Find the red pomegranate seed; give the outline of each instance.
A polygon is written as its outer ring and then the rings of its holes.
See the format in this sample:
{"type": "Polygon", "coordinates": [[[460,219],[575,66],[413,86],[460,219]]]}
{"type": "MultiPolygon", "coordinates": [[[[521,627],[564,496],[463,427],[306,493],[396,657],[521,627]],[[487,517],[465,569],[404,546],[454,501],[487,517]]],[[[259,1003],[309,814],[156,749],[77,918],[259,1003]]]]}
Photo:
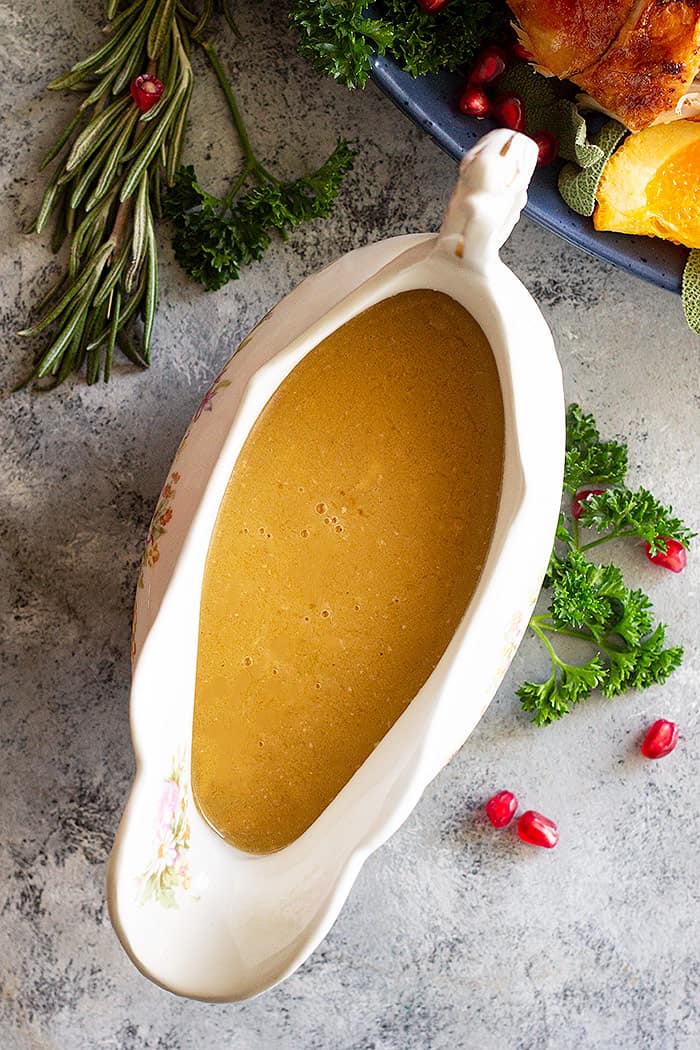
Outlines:
{"type": "Polygon", "coordinates": [[[531,135],[538,148],[538,156],[537,165],[541,167],[550,165],[556,158],[558,154],[558,139],[553,133],[546,130],[541,130],[531,135]]]}
{"type": "Polygon", "coordinates": [[[504,790],[497,793],[486,802],[485,808],[487,816],[491,824],[496,828],[501,828],[507,826],[513,818],[517,808],[517,798],[512,792],[504,790]]]}
{"type": "Polygon", "coordinates": [[[651,555],[651,547],[648,541],[645,545],[646,555],[651,562],[675,573],[679,573],[685,568],[687,559],[685,547],[678,541],[669,537],[657,537],[657,542],[662,539],[667,547],[665,551],[657,550],[655,554],[651,555]]]}
{"type": "Polygon", "coordinates": [[[484,49],[477,58],[470,72],[469,78],[470,84],[484,85],[492,82],[505,71],[507,58],[505,50],[497,45],[493,45],[484,49]]]}
{"type": "Polygon", "coordinates": [[[417,0],[418,6],[425,12],[431,14],[438,14],[449,2],[449,0],[417,0]]]}
{"type": "Polygon", "coordinates": [[[133,100],[137,106],[142,112],[146,112],[152,108],[160,98],[163,92],[163,83],[157,78],[150,74],[142,74],[134,79],[131,83],[130,90],[133,100]]]}
{"type": "Polygon", "coordinates": [[[533,810],[528,810],[520,816],[517,825],[517,832],[520,839],[526,843],[549,849],[554,848],[560,840],[556,824],[545,816],[533,810]]]}
{"type": "Polygon", "coordinates": [[[497,123],[501,126],[515,131],[522,132],[525,128],[525,115],[522,100],[516,95],[506,95],[498,97],[492,107],[494,117],[497,123]]]}
{"type": "Polygon", "coordinates": [[[491,114],[491,104],[485,92],[478,87],[468,85],[460,99],[459,103],[459,107],[462,112],[468,115],[483,119],[491,114]]]}
{"type": "Polygon", "coordinates": [[[512,51],[513,57],[520,61],[531,62],[534,57],[531,52],[526,49],[521,43],[515,43],[512,47],[512,51]]]}
{"type": "Polygon", "coordinates": [[[648,730],[641,746],[641,753],[648,759],[659,759],[669,754],[675,749],[678,739],[678,728],[675,723],[662,719],[657,719],[648,730]]]}
{"type": "Polygon", "coordinates": [[[583,504],[589,497],[600,494],[603,494],[605,490],[597,488],[585,488],[578,491],[572,501],[571,508],[571,513],[576,520],[580,520],[583,512],[583,504]]]}

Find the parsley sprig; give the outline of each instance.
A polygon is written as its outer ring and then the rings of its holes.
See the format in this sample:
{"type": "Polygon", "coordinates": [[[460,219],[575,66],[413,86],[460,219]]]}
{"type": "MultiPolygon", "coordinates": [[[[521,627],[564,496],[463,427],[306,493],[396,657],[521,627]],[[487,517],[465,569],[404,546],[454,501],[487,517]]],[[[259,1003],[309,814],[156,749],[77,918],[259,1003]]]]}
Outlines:
{"type": "Polygon", "coordinates": [[[601,441],[594,419],[572,404],[567,412],[567,444],[563,490],[567,497],[585,485],[604,484],[615,486],[583,501],[579,522],[562,513],[544,585],[552,594],[547,612],[531,617],[530,627],[546,648],[551,662],[550,676],[542,683],[524,682],[517,691],[523,709],[533,714],[536,725],[545,725],[557,720],[598,688],[609,699],[632,689],[642,689],[665,681],[682,660],[683,650],[677,646],[665,648],[665,625],[653,621],[651,600],[641,589],[629,589],[618,566],[595,564],[585,552],[613,540],[629,537],[648,541],[651,553],[666,549],[664,540],[672,537],[687,546],[694,535],[675,514],[645,489],[631,490],[624,485],[627,469],[627,446],[615,441],[601,441]],[[563,659],[554,646],[557,637],[574,639],[586,645],[591,656],[580,664],[563,659]],[[597,533],[595,538],[582,542],[580,530],[597,533]]]}
{"type": "Polygon", "coordinates": [[[602,442],[592,415],[585,415],[577,404],[573,404],[568,407],[566,425],[566,451],[563,489],[573,494],[586,484],[622,484],[626,476],[628,464],[627,447],[613,440],[602,442]]]}
{"type": "Polygon", "coordinates": [[[425,13],[414,0],[380,0],[371,4],[364,0],[294,0],[290,13],[290,23],[298,35],[299,49],[311,62],[319,74],[333,77],[351,88],[364,87],[370,74],[370,58],[375,52],[394,57],[404,69],[414,76],[446,70],[454,70],[466,64],[484,42],[494,40],[506,32],[509,20],[505,5],[491,0],[452,0],[443,11],[436,14],[425,13]]]}
{"type": "Polygon", "coordinates": [[[665,507],[646,489],[641,487],[634,492],[621,486],[590,497],[583,502],[579,526],[603,534],[581,546],[581,550],[585,551],[617,538],[631,537],[648,541],[651,554],[666,550],[666,538],[674,538],[687,547],[690,540],[694,535],[673,512],[672,507],[665,507]]]}
{"type": "Polygon", "coordinates": [[[340,139],[331,155],[314,173],[292,181],[280,181],[266,169],[255,154],[241,112],[217,54],[211,43],[204,41],[201,45],[220,83],[243,150],[243,165],[228,194],[222,198],[211,195],[200,186],[194,167],[190,165],[180,168],[165,203],[166,214],[176,223],[173,244],[176,257],[187,273],[209,290],[214,290],[239,277],[241,268],[261,258],[269,246],[274,231],[286,239],[290,230],[302,223],[328,216],[346,173],[352,166],[354,153],[347,141],[340,139]]]}

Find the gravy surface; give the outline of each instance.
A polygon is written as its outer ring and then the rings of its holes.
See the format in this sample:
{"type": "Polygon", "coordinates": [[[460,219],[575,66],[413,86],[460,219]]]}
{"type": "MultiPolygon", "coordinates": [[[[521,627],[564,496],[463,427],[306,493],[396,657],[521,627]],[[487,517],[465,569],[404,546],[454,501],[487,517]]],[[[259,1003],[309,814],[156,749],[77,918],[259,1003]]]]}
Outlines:
{"type": "Polygon", "coordinates": [[[421,290],[402,293],[370,308],[325,339],[296,366],[264,408],[236,460],[213,531],[203,581],[193,729],[192,785],[199,811],[221,836],[243,850],[265,854],[289,844],[313,823],[396,721],[434,669],[469,604],[487,555],[498,511],[504,456],[504,413],[496,364],[482,330],[461,306],[442,293],[421,290]]]}

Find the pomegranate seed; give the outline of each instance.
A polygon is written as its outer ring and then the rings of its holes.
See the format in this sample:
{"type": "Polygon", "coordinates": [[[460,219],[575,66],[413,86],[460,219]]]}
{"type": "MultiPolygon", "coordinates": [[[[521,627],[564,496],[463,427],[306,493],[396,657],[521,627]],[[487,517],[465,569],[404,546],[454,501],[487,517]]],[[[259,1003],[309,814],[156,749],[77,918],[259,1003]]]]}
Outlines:
{"type": "Polygon", "coordinates": [[[657,542],[662,539],[666,546],[666,551],[657,550],[655,554],[651,555],[651,547],[648,541],[645,545],[646,555],[651,562],[675,573],[679,573],[685,568],[687,559],[685,547],[678,541],[669,537],[657,537],[657,542]]]}
{"type": "Polygon", "coordinates": [[[491,104],[485,92],[478,87],[468,85],[460,99],[459,103],[459,107],[462,112],[468,115],[473,116],[479,119],[483,119],[491,114],[491,104]]]}
{"type": "Polygon", "coordinates": [[[517,832],[520,839],[526,843],[549,849],[554,848],[560,840],[556,824],[545,816],[533,810],[528,810],[520,816],[517,825],[517,832]]]}
{"type": "Polygon", "coordinates": [[[538,156],[537,165],[541,167],[550,165],[556,158],[558,154],[558,139],[553,133],[546,130],[541,130],[531,135],[538,148],[538,156]]]}
{"type": "Polygon", "coordinates": [[[526,49],[521,43],[515,43],[512,47],[512,51],[513,57],[520,61],[531,62],[534,57],[531,52],[526,49]]]}
{"type": "Polygon", "coordinates": [[[143,74],[138,76],[131,82],[130,89],[133,100],[137,106],[142,112],[146,112],[152,108],[160,98],[163,92],[163,83],[157,78],[150,74],[143,74]]]}
{"type": "Polygon", "coordinates": [[[425,12],[431,14],[437,14],[445,7],[446,7],[449,0],[417,0],[418,6],[425,12]]]}
{"type": "Polygon", "coordinates": [[[571,513],[576,520],[580,520],[584,509],[583,504],[586,501],[592,496],[604,493],[605,490],[597,488],[585,488],[578,491],[572,501],[571,508],[571,513]]]}
{"type": "Polygon", "coordinates": [[[493,115],[497,123],[501,126],[514,131],[522,132],[525,128],[525,115],[522,100],[516,95],[505,95],[499,97],[493,105],[493,115]]]}
{"type": "Polygon", "coordinates": [[[505,790],[499,792],[489,799],[485,805],[486,814],[491,824],[496,828],[501,828],[507,826],[513,818],[517,808],[517,798],[512,792],[505,790]]]}
{"type": "Polygon", "coordinates": [[[675,723],[662,719],[657,719],[648,730],[641,745],[641,753],[648,759],[659,759],[669,754],[675,749],[678,739],[678,728],[675,723]]]}
{"type": "Polygon", "coordinates": [[[477,58],[472,68],[469,78],[471,84],[483,85],[490,83],[498,77],[505,71],[507,56],[503,48],[494,45],[484,49],[477,58]]]}

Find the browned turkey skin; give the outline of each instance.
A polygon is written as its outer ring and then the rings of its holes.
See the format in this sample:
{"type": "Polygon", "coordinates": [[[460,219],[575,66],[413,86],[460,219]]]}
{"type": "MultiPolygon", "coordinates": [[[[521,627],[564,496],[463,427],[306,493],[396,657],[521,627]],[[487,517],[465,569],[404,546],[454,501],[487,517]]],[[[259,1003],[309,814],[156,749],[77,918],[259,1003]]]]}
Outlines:
{"type": "Polygon", "coordinates": [[[673,110],[687,91],[700,69],[700,0],[561,0],[508,0],[518,20],[524,42],[539,67],[555,76],[571,80],[590,95],[603,108],[614,115],[633,131],[642,129],[673,110]]]}

